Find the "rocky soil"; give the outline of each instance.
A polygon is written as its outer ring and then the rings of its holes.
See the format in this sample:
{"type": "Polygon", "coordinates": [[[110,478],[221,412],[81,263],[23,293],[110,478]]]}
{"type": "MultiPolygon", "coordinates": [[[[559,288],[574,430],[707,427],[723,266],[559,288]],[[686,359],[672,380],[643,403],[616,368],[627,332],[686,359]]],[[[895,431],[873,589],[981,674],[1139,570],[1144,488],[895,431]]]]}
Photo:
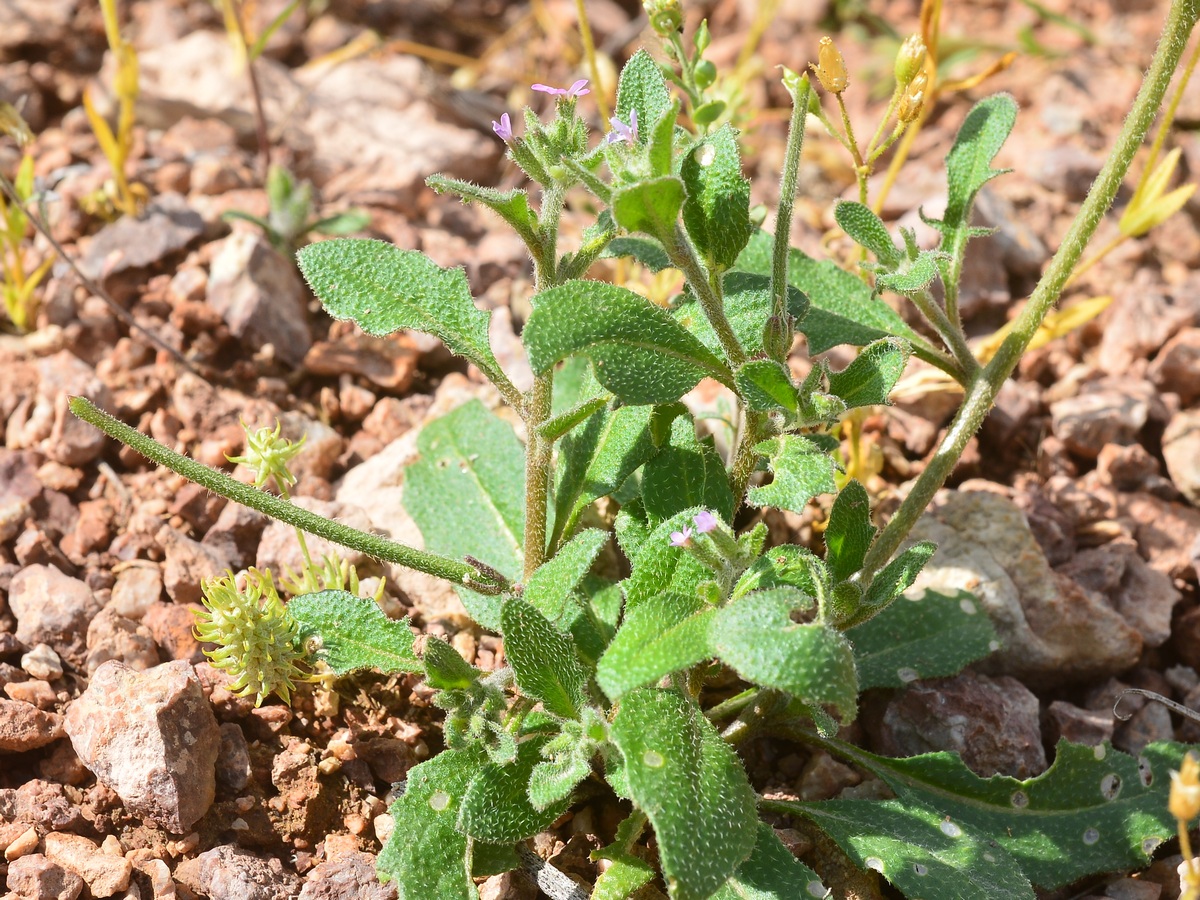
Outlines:
{"type": "MultiPolygon", "coordinates": [[[[421,423],[472,397],[500,404],[484,380],[420,334],[373,338],[325,317],[295,270],[251,225],[223,221],[224,211],[267,212],[250,91],[213,6],[202,0],[147,0],[122,5],[143,78],[131,175],[150,198],[143,217],[109,221],[87,210],[110,174],[80,104],[89,85],[103,107],[113,68],[94,0],[0,0],[0,100],[23,101],[52,232],[100,294],[59,261],[45,285],[35,332],[0,336],[0,895],[13,898],[394,898],[374,877],[373,858],[389,828],[388,794],[410,767],[441,748],[439,717],[426,689],[409,678],[362,677],[300,691],[292,707],[237,698],[191,633],[201,579],[247,567],[297,566],[300,553],[289,530],[153,467],[69,415],[65,398],[80,394],[171,447],[217,467],[245,449],[241,420],[308,439],[295,464],[297,502],[354,525],[420,540],[398,501],[421,423]]],[[[1005,648],[961,675],[867,697],[856,738],[885,754],[957,749],[976,772],[1031,776],[1046,769],[1059,737],[1134,751],[1154,739],[1200,740],[1200,727],[1134,695],[1112,710],[1125,687],[1147,688],[1200,711],[1200,204],[1195,200],[1163,227],[1122,247],[1072,285],[1066,300],[1112,296],[1100,317],[1028,354],[919,533],[941,547],[922,584],[970,589],[996,624],[1005,648]]],[[[521,243],[485,214],[432,194],[422,180],[435,171],[510,187],[518,181],[489,122],[526,102],[543,107],[530,82],[568,84],[583,73],[571,0],[335,0],[294,16],[272,37],[257,68],[275,158],[317,186],[322,214],[358,207],[371,214],[366,233],[465,268],[478,301],[492,311],[497,355],[519,386],[527,383],[517,336],[532,278],[521,243]]],[[[941,160],[971,101],[995,89],[1012,91],[1023,112],[999,162],[1016,169],[984,190],[979,216],[997,232],[971,245],[962,297],[971,330],[982,337],[1004,323],[1032,287],[1096,172],[1137,88],[1167,6],[1166,0],[1046,0],[1094,40],[1018,0],[948,0],[944,32],[965,59],[953,72],[965,77],[1018,48],[1014,64],[979,87],[942,98],[884,212],[889,221],[921,228],[918,206],[935,215],[946,200],[941,160]]],[[[751,61],[743,125],[757,201],[774,206],[786,115],[774,65],[804,66],[838,9],[855,15],[838,39],[851,70],[850,114],[865,122],[883,106],[866,88],[891,66],[877,16],[904,34],[916,28],[916,0],[782,3],[751,61]]],[[[914,366],[892,406],[863,423],[877,469],[869,486],[885,511],[929,457],[957,399],[914,366]]],[[[384,606],[488,669],[502,663],[501,642],[470,624],[449,587],[425,576],[351,557],[365,577],[385,579],[384,606]]],[[[747,749],[756,788],[806,799],[829,798],[860,783],[860,774],[825,755],[762,740],[747,749]]],[[[813,134],[806,150],[795,240],[820,255],[834,197],[851,194],[852,174],[833,141],[813,134]]],[[[538,855],[585,886],[596,877],[586,853],[611,839],[611,810],[585,808],[533,842],[538,855]]],[[[587,0],[598,47],[616,65],[651,36],[633,0],[587,0]]],[[[709,57],[732,72],[760,4],[713,0],[687,5],[690,21],[707,12],[715,39],[709,57]]],[[[1170,845],[1147,874],[1101,878],[1054,896],[1177,897],[1170,845]]],[[[1184,95],[1175,136],[1187,180],[1200,175],[1200,84],[1184,95]]],[[[518,872],[482,884],[488,900],[543,896],[518,872]]],[[[813,540],[812,517],[779,517],[776,539],[813,540]]],[[[247,3],[261,28],[285,2],[247,3]]],[[[790,846],[812,856],[812,842],[780,822],[790,846]]],[[[720,402],[704,384],[689,398],[698,409],[720,402]]],[[[19,152],[2,142],[0,166],[11,173],[19,152]]],[[[1101,226],[1097,247],[1116,234],[1115,219],[1101,226]]]]}

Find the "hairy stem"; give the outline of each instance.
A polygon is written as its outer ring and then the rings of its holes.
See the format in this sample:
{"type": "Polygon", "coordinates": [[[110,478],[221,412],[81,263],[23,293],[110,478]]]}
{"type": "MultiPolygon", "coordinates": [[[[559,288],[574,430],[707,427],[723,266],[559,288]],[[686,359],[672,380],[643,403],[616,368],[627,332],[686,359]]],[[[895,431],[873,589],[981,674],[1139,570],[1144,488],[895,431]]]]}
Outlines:
{"type": "Polygon", "coordinates": [[[771,278],[772,315],[782,320],[787,314],[787,264],[795,196],[797,191],[798,168],[803,146],[808,105],[811,94],[811,84],[807,78],[797,79],[803,83],[794,88],[789,84],[790,74],[785,79],[785,84],[792,98],[793,106],[789,127],[782,172],[773,246],[771,278]]]}
{"type": "Polygon", "coordinates": [[[1059,249],[1001,347],[977,379],[967,389],[964,402],[931,461],[867,554],[862,575],[864,586],[887,563],[950,474],[969,441],[981,425],[1005,380],[1009,377],[1049,310],[1057,301],[1071,273],[1116,194],[1158,110],[1200,12],[1200,0],[1175,0],[1151,65],[1106,164],[1094,182],[1059,249]]]}
{"type": "Polygon", "coordinates": [[[384,561],[392,562],[464,585],[484,594],[498,594],[507,589],[508,585],[483,573],[467,563],[419,550],[344,525],[303,509],[273,495],[238,482],[224,473],[177,453],[99,409],[83,397],[72,397],[69,402],[71,412],[156,463],[219,495],[310,533],[384,561]]]}
{"type": "Polygon", "coordinates": [[[669,241],[664,241],[664,248],[673,265],[681,270],[700,301],[702,310],[712,326],[727,358],[734,368],[744,364],[748,358],[725,314],[722,298],[718,292],[719,276],[710,277],[696,256],[694,250],[678,225],[669,241]]]}
{"type": "Polygon", "coordinates": [[[524,578],[528,579],[545,560],[547,532],[547,500],[550,481],[552,441],[539,434],[539,427],[549,418],[552,396],[552,376],[537,376],[526,403],[525,416],[527,434],[526,445],[524,553],[524,578]]]}

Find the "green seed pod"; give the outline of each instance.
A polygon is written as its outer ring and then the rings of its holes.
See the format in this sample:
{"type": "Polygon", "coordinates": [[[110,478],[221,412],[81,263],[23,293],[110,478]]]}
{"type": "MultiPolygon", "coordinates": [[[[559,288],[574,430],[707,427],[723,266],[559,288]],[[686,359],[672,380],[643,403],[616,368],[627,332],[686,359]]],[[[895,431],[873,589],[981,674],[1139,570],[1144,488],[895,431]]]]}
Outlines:
{"type": "Polygon", "coordinates": [[[644,0],[643,5],[648,15],[651,26],[656,33],[664,38],[683,29],[683,12],[680,0],[644,0]]]}
{"type": "Polygon", "coordinates": [[[894,72],[897,83],[902,87],[906,87],[917,75],[923,71],[927,53],[927,49],[920,35],[912,34],[904,41],[896,57],[894,72]]]}
{"type": "Polygon", "coordinates": [[[717,74],[716,66],[710,61],[706,60],[702,60],[695,66],[694,75],[696,85],[699,89],[703,90],[709,87],[715,82],[717,74]]]}

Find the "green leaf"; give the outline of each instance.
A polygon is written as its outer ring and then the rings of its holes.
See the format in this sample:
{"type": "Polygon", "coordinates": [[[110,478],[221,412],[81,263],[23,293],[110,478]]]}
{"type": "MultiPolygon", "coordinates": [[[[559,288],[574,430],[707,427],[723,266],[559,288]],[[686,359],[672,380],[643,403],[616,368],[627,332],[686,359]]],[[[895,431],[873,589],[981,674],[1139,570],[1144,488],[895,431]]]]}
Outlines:
{"type": "Polygon", "coordinates": [[[682,510],[694,507],[704,507],[715,511],[727,522],[732,519],[734,503],[724,463],[709,439],[701,441],[696,438],[694,423],[690,415],[682,415],[673,421],[668,445],[646,463],[642,478],[642,498],[645,509],[653,522],[669,518],[682,510]]]}
{"type": "Polygon", "coordinates": [[[493,844],[481,841],[468,840],[469,863],[472,877],[486,877],[512,871],[521,866],[521,859],[514,844],[493,844]]]}
{"type": "Polygon", "coordinates": [[[535,305],[522,334],[534,373],[543,374],[565,357],[582,353],[592,358],[597,379],[622,400],[632,405],[670,402],[678,399],[707,375],[730,385],[732,377],[725,365],[673,319],[670,314],[646,298],[624,288],[600,282],[573,281],[542,292],[534,298],[535,305]]]}
{"type": "Polygon", "coordinates": [[[555,514],[552,542],[556,543],[573,531],[581,513],[595,501],[616,491],[630,475],[652,457],[655,451],[649,428],[653,410],[652,406],[624,406],[616,409],[606,408],[596,413],[565,436],[560,444],[558,478],[554,496],[555,514]]]}
{"type": "Polygon", "coordinates": [[[943,234],[941,249],[955,255],[961,252],[971,234],[970,217],[975,198],[984,184],[1006,171],[991,168],[991,162],[1006,140],[1015,124],[1018,109],[1015,100],[1008,94],[995,94],[976,103],[967,116],[946,159],[948,194],[946,209],[942,220],[926,220],[943,234]]]}
{"type": "Polygon", "coordinates": [[[721,609],[711,627],[711,643],[720,658],[748,681],[785,691],[812,705],[833,706],[844,723],[853,720],[857,708],[858,684],[852,648],[841,632],[820,623],[798,624],[791,621],[790,613],[802,603],[803,596],[790,589],[775,590],[750,594],[721,609]]]}
{"type": "Polygon", "coordinates": [[[774,477],[769,485],[750,488],[747,496],[748,502],[759,507],[771,506],[800,513],[811,499],[819,494],[837,492],[833,476],[834,466],[832,458],[811,441],[802,436],[789,434],[776,437],[755,446],[756,452],[768,458],[769,467],[774,477]]]}
{"type": "Polygon", "coordinates": [[[876,274],[876,290],[887,290],[897,293],[911,296],[924,290],[940,274],[939,261],[944,258],[944,254],[938,254],[928,251],[921,251],[914,260],[902,262],[895,272],[876,274]]]}
{"type": "Polygon", "coordinates": [[[631,575],[624,583],[626,616],[652,596],[668,591],[693,597],[699,584],[712,577],[712,573],[683,549],[670,544],[670,534],[692,524],[692,519],[702,508],[696,507],[679,513],[655,527],[639,546],[631,561],[631,575]]]}
{"type": "Polygon", "coordinates": [[[543,810],[569,798],[578,784],[590,776],[592,772],[591,760],[596,754],[607,733],[607,724],[601,713],[591,707],[584,709],[582,722],[569,721],[563,724],[562,731],[550,739],[541,749],[542,761],[534,766],[528,784],[529,800],[537,810],[543,810]]]}
{"type": "Polygon", "coordinates": [[[426,184],[438,193],[452,193],[467,201],[473,201],[485,205],[509,224],[530,248],[540,245],[537,215],[529,205],[527,191],[520,189],[502,191],[439,175],[433,175],[426,179],[426,184]]]}
{"type": "Polygon", "coordinates": [[[839,201],[835,206],[835,219],[839,227],[857,243],[875,255],[880,264],[889,269],[893,268],[901,262],[902,256],[882,220],[868,207],[860,203],[851,201],[839,201]]]}
{"type": "Polygon", "coordinates": [[[287,611],[300,625],[299,637],[306,645],[315,638],[318,648],[314,655],[339,676],[365,668],[375,669],[384,674],[400,672],[421,672],[423,668],[414,651],[414,636],[408,626],[408,619],[391,620],[373,600],[358,597],[346,591],[328,590],[294,597],[287,605],[287,611]]]}
{"type": "Polygon", "coordinates": [[[435,636],[429,635],[424,648],[423,657],[427,683],[430,687],[440,690],[464,690],[470,687],[477,679],[480,673],[463,659],[461,655],[447,642],[435,636]]]}
{"type": "Polygon", "coordinates": [[[739,760],[696,706],[672,691],[638,690],[625,697],[612,723],[611,738],[623,757],[626,778],[635,805],[646,813],[656,833],[662,869],[672,900],[706,900],[721,887],[753,850],[756,838],[755,798],[739,760]]]}
{"type": "Polygon", "coordinates": [[[478,771],[467,786],[462,802],[457,824],[460,831],[474,839],[500,844],[526,840],[549,827],[567,808],[566,798],[539,811],[531,804],[528,794],[528,787],[533,768],[541,762],[541,749],[547,741],[542,736],[519,742],[515,761],[507,765],[487,764],[478,771]]]}
{"type": "Polygon", "coordinates": [[[638,858],[629,854],[622,854],[611,857],[611,863],[597,879],[589,900],[627,900],[635,895],[638,890],[652,880],[657,873],[653,866],[638,858]]]}
{"type": "Polygon", "coordinates": [[[861,690],[879,687],[902,688],[916,680],[957,674],[963,667],[986,656],[1000,646],[989,616],[981,613],[977,598],[965,590],[947,594],[927,590],[916,596],[902,597],[869,621],[849,631],[847,635],[854,645],[861,690]]]}
{"type": "Polygon", "coordinates": [[[1177,827],[1167,808],[1171,769],[1177,769],[1187,746],[1171,743],[1150,743],[1136,759],[1105,744],[1094,747],[1059,742],[1051,769],[1026,781],[998,775],[984,780],[970,771],[956,755],[942,752],[901,759],[879,757],[838,741],[829,741],[832,750],[883,779],[896,795],[895,800],[881,802],[831,801],[796,810],[819,823],[861,866],[869,856],[893,855],[884,861],[883,874],[908,894],[916,888],[911,876],[915,860],[908,855],[923,848],[940,848],[947,865],[929,871],[920,883],[921,896],[935,900],[965,897],[1033,896],[1032,892],[1005,894],[984,889],[1008,881],[984,881],[972,890],[978,866],[989,871],[994,862],[1045,889],[1055,889],[1092,874],[1145,867],[1155,847],[1174,836],[1177,827]],[[844,824],[831,823],[830,816],[840,818],[844,824]]]}
{"type": "Polygon", "coordinates": [[[843,370],[829,374],[829,388],[831,393],[845,401],[847,408],[887,404],[890,393],[902,375],[910,354],[910,349],[907,343],[894,337],[873,342],[862,349],[856,359],[843,370]]]}
{"type": "Polygon", "coordinates": [[[668,256],[660,244],[653,239],[638,237],[618,237],[609,242],[604,252],[601,254],[602,258],[612,258],[631,257],[654,273],[659,272],[672,266],[668,256]]]}
{"type": "MultiPolygon", "coordinates": [[[[427,550],[456,558],[473,556],[515,580],[522,571],[521,541],[524,527],[524,449],[508,424],[487,410],[480,401],[471,401],[423,427],[417,439],[418,459],[406,469],[403,504],[421,531],[427,550]]],[[[469,614],[483,627],[493,630],[499,629],[499,600],[456,586],[469,614]]]]}
{"type": "Polygon", "coordinates": [[[867,551],[876,534],[876,529],[871,521],[870,499],[864,487],[857,480],[851,480],[842,490],[833,503],[825,532],[826,554],[825,561],[834,582],[844,581],[861,569],[867,551]]]}
{"type": "Polygon", "coordinates": [[[799,398],[797,390],[787,370],[777,361],[759,359],[748,362],[738,369],[735,378],[739,393],[751,409],[767,411],[781,409],[793,414],[799,411],[799,398]]]}
{"type": "Polygon", "coordinates": [[[829,895],[820,877],[813,870],[796,859],[779,838],[772,827],[759,821],[754,852],[737,870],[726,885],[713,895],[712,900],[795,900],[799,898],[822,898],[829,895]]]}
{"type": "Polygon", "coordinates": [[[671,175],[673,167],[677,118],[680,107],[678,100],[672,102],[668,109],[653,125],[649,138],[649,150],[647,156],[650,167],[650,175],[661,176],[671,175]]]}
{"type": "Polygon", "coordinates": [[[828,574],[824,563],[807,548],[791,545],[782,545],[771,548],[754,562],[738,581],[730,598],[736,600],[753,590],[766,590],[781,587],[793,587],[815,600],[822,595],[828,574]]]}
{"type": "Polygon", "coordinates": [[[579,661],[572,641],[555,627],[534,607],[520,598],[512,597],[504,601],[501,611],[501,628],[505,641],[505,651],[514,672],[517,685],[526,696],[542,701],[547,711],[565,718],[577,718],[585,700],[584,691],[587,677],[579,661]]]}
{"type": "Polygon", "coordinates": [[[330,236],[342,236],[361,231],[371,225],[371,215],[362,210],[352,209],[344,212],[319,219],[311,223],[308,230],[330,236]]]}
{"type": "Polygon", "coordinates": [[[683,206],[683,219],[689,235],[710,271],[721,272],[732,267],[755,229],[749,218],[750,182],[743,177],[740,154],[734,128],[727,124],[697,142],[684,156],[680,172],[688,196],[683,206]]]}
{"type": "Polygon", "coordinates": [[[318,242],[302,249],[297,255],[299,268],[331,317],[354,321],[368,334],[384,336],[405,328],[426,332],[442,340],[451,351],[475,363],[492,381],[504,376],[492,352],[488,337],[489,313],[475,307],[463,268],[443,269],[422,253],[401,249],[382,241],[350,238],[318,242]]]}
{"type": "Polygon", "coordinates": [[[657,178],[643,180],[632,185],[614,190],[612,194],[612,214],[618,226],[626,231],[646,233],[659,240],[668,240],[673,235],[680,211],[685,201],[685,188],[679,178],[674,176],[662,176],[657,178]]]}
{"type": "Polygon", "coordinates": [[[389,811],[394,821],[394,828],[377,861],[377,869],[383,881],[394,879],[401,900],[479,900],[467,863],[467,839],[455,827],[462,799],[468,784],[480,767],[479,758],[473,753],[447,750],[409,770],[404,793],[392,804],[389,811]]]}
{"type": "MultiPolygon", "coordinates": [[[[769,277],[734,270],[725,274],[723,281],[724,302],[723,306],[731,326],[740,343],[750,355],[763,352],[763,324],[772,313],[772,304],[769,277]]],[[[720,341],[694,295],[688,290],[673,311],[675,318],[714,353],[722,353],[720,341]]],[[[796,321],[803,319],[809,308],[809,299],[796,288],[788,288],[788,311],[796,321]]]]}
{"type": "MultiPolygon", "coordinates": [[[[872,341],[891,336],[913,339],[918,337],[898,314],[874,295],[873,290],[860,279],[829,261],[817,261],[793,247],[788,254],[787,282],[809,296],[811,306],[799,328],[806,336],[810,354],[818,354],[840,344],[866,345],[872,341]]],[[[753,235],[737,261],[737,269],[764,276],[770,276],[773,240],[769,233],[760,230],[753,235]]]]}
{"type": "Polygon", "coordinates": [[[538,568],[525,584],[523,599],[558,626],[568,608],[568,598],[582,580],[609,539],[608,532],[598,529],[589,529],[579,533],[550,560],[538,568]]]}
{"type": "Polygon", "coordinates": [[[666,675],[688,668],[713,656],[708,630],[717,613],[716,608],[693,596],[670,593],[662,593],[647,599],[629,612],[597,666],[596,681],[607,696],[615,701],[633,689],[653,684],[666,675]]]}
{"type": "Polygon", "coordinates": [[[867,590],[865,601],[870,608],[889,603],[912,586],[923,567],[936,552],[936,544],[930,541],[921,541],[914,544],[894,559],[875,576],[867,590]]]}
{"type": "Polygon", "coordinates": [[[630,123],[630,111],[636,109],[640,135],[643,143],[653,127],[670,108],[672,103],[669,90],[661,70],[653,58],[646,50],[641,49],[623,67],[619,78],[615,116],[622,122],[630,123]]]}

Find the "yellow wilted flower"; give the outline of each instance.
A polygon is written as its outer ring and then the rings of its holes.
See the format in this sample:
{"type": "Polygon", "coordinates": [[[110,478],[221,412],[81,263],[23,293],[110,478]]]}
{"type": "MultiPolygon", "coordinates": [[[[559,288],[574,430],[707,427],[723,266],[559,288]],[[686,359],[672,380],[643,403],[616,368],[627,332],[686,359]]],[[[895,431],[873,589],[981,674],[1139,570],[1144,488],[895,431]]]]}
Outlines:
{"type": "Polygon", "coordinates": [[[1120,233],[1127,237],[1140,237],[1180,210],[1197,189],[1197,184],[1184,185],[1164,195],[1166,187],[1174,173],[1181,154],[1181,148],[1175,148],[1168,153],[1141,183],[1119,221],[1120,233]]]}
{"type": "Polygon", "coordinates": [[[814,71],[823,88],[830,93],[840,94],[848,88],[848,76],[843,58],[830,37],[820,38],[817,64],[810,64],[810,68],[814,71]]]}

